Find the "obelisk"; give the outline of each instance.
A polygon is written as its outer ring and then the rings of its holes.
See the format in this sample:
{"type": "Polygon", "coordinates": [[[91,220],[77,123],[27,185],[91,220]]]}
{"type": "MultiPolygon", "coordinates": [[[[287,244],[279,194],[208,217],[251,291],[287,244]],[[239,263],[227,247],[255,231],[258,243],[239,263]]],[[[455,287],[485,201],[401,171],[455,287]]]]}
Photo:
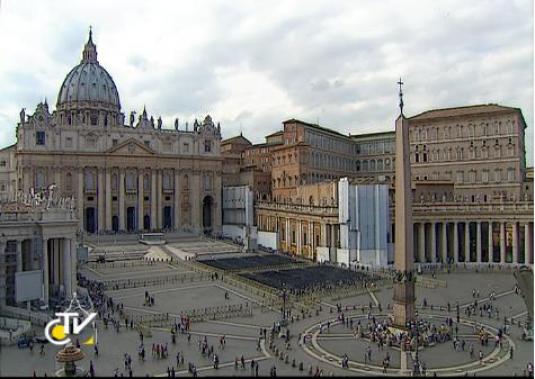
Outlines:
{"type": "Polygon", "coordinates": [[[395,167],[395,242],[394,265],[396,273],[394,280],[393,309],[393,322],[396,327],[406,329],[409,322],[415,321],[415,276],[413,271],[414,267],[413,233],[412,212],[412,198],[409,141],[409,123],[403,114],[403,95],[401,87],[403,83],[401,79],[398,83],[400,87],[399,93],[400,101],[400,114],[396,121],[395,128],[396,158],[395,167]]]}

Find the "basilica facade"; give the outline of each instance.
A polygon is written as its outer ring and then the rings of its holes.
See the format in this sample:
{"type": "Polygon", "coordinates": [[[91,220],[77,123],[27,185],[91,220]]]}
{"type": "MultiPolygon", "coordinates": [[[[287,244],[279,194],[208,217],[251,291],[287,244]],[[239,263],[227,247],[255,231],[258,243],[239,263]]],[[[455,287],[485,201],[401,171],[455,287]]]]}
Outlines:
{"type": "Polygon", "coordinates": [[[144,109],[137,118],[132,111],[127,120],[121,109],[119,93],[111,76],[98,61],[96,48],[91,33],[84,47],[81,62],[68,73],[60,88],[55,110],[51,112],[46,102],[38,104],[33,114],[28,114],[22,109],[17,130],[16,156],[17,188],[19,192],[38,191],[55,186],[62,196],[71,196],[75,200],[80,229],[88,233],[160,231],[182,230],[200,233],[219,233],[221,229],[221,180],[222,162],[220,154],[221,128],[208,115],[200,122],[196,120],[191,127],[179,128],[178,118],[174,122],[174,128],[164,128],[161,116],[156,120],[144,109]]]}

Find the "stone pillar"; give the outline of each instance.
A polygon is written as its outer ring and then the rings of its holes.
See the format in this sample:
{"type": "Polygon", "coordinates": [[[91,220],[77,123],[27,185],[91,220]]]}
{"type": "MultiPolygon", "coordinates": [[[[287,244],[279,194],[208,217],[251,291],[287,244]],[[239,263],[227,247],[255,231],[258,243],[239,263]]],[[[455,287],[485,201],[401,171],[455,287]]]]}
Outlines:
{"type": "Polygon", "coordinates": [[[524,247],[525,249],[525,264],[527,265],[531,264],[532,260],[533,250],[532,241],[533,243],[532,237],[532,233],[530,229],[530,225],[529,222],[525,224],[524,223],[525,237],[524,247]]]}
{"type": "Polygon", "coordinates": [[[42,259],[43,281],[43,301],[47,304],[48,304],[49,298],[49,278],[48,247],[48,240],[47,238],[43,238],[43,250],[42,259]]]}
{"type": "Polygon", "coordinates": [[[309,226],[310,246],[310,254],[309,258],[312,259],[313,259],[314,255],[315,242],[314,235],[314,231],[313,222],[309,222],[309,226]]]}
{"type": "Polygon", "coordinates": [[[445,263],[447,262],[448,255],[447,254],[448,249],[447,248],[447,223],[445,220],[442,224],[442,262],[445,263]]]}
{"type": "Polygon", "coordinates": [[[150,223],[151,229],[156,229],[156,221],[157,217],[156,212],[157,204],[156,199],[157,195],[156,186],[156,171],[153,169],[151,172],[151,195],[150,200],[151,204],[150,223]]]}
{"type": "Polygon", "coordinates": [[[464,241],[465,239],[464,248],[464,262],[471,262],[470,255],[470,225],[469,221],[465,221],[465,228],[464,232],[465,236],[464,241]]]}
{"type": "Polygon", "coordinates": [[[425,223],[419,223],[418,232],[418,249],[419,261],[420,263],[424,263],[426,262],[425,249],[425,223]]]}
{"type": "Polygon", "coordinates": [[[505,227],[505,223],[501,221],[500,226],[500,263],[505,263],[506,261],[505,256],[506,258],[506,242],[505,227]]]}
{"type": "Polygon", "coordinates": [[[296,236],[296,255],[302,256],[303,255],[301,250],[302,248],[302,221],[300,220],[297,221],[296,236]]]}
{"type": "Polygon", "coordinates": [[[514,264],[518,264],[518,246],[518,236],[519,232],[518,227],[518,223],[515,221],[512,226],[512,231],[513,235],[512,242],[512,263],[514,264]]]}
{"type": "Polygon", "coordinates": [[[286,247],[287,252],[290,252],[291,241],[290,238],[290,225],[291,227],[290,219],[286,218],[285,222],[286,224],[285,231],[286,237],[285,235],[286,247]]]}
{"type": "Polygon", "coordinates": [[[493,225],[492,221],[489,221],[488,224],[488,261],[489,263],[493,263],[494,261],[494,257],[493,259],[494,254],[493,237],[493,225]]]}
{"type": "Polygon", "coordinates": [[[138,202],[137,206],[138,210],[138,230],[141,231],[145,228],[143,228],[144,208],[144,174],[142,169],[138,169],[138,202]]]}
{"type": "Polygon", "coordinates": [[[23,260],[22,251],[22,242],[21,240],[17,240],[16,242],[17,264],[16,272],[22,272],[23,270],[23,263],[22,258],[23,260]]]}
{"type": "Polygon", "coordinates": [[[105,175],[105,207],[106,215],[105,226],[106,230],[111,231],[112,229],[112,203],[111,174],[110,169],[107,169],[105,175]]]}
{"type": "MultiPolygon", "coordinates": [[[[220,173],[214,172],[213,175],[213,185],[212,190],[214,194],[214,219],[212,224],[215,232],[220,233],[222,232],[222,207],[223,203],[222,198],[222,182],[220,173]]],[[[254,203],[254,196],[253,198],[253,205],[254,203]]]]}
{"type": "Polygon", "coordinates": [[[201,217],[202,203],[201,197],[203,189],[202,190],[199,171],[192,172],[192,183],[190,187],[191,200],[192,220],[193,227],[198,233],[202,233],[203,231],[202,221],[201,217]]]}
{"type": "Polygon", "coordinates": [[[71,292],[73,293],[78,290],[77,289],[77,282],[76,278],[77,266],[77,248],[76,241],[73,239],[69,239],[70,243],[71,261],[70,259],[71,269],[71,292]]]}
{"type": "Polygon", "coordinates": [[[431,261],[432,263],[436,263],[437,261],[437,257],[436,259],[437,254],[436,247],[436,224],[437,223],[433,222],[431,224],[431,261]]]}
{"type": "MultiPolygon", "coordinates": [[[[3,271],[1,276],[0,274],[1,282],[2,286],[0,286],[0,306],[5,306],[6,302],[6,296],[7,296],[6,292],[6,288],[4,285],[4,274],[3,271]]],[[[4,255],[6,247],[6,244],[5,240],[0,240],[0,265],[4,263],[5,261],[5,255],[4,255]]]]}
{"type": "Polygon", "coordinates": [[[84,223],[85,225],[83,214],[84,216],[84,172],[83,168],[80,168],[78,172],[78,181],[77,200],[78,216],[80,228],[82,230],[84,230],[84,223]]]}
{"type": "Polygon", "coordinates": [[[181,221],[180,218],[180,189],[179,170],[175,169],[174,191],[174,229],[176,230],[180,230],[181,221]]]}
{"type": "Polygon", "coordinates": [[[98,227],[96,231],[101,232],[105,230],[105,215],[106,211],[104,203],[105,203],[105,193],[104,174],[103,169],[99,167],[98,171],[97,194],[97,201],[98,223],[98,227]]]}
{"type": "Polygon", "coordinates": [[[320,244],[322,247],[326,247],[327,245],[327,225],[323,223],[321,223],[320,228],[320,244]]]}
{"type": "Polygon", "coordinates": [[[158,168],[157,173],[157,179],[156,192],[157,190],[156,198],[156,202],[157,206],[156,215],[157,219],[156,222],[156,226],[158,230],[161,230],[163,225],[162,220],[162,216],[163,212],[162,207],[163,207],[162,202],[162,191],[163,187],[162,182],[162,170],[158,168]]]}
{"type": "Polygon", "coordinates": [[[478,263],[482,263],[482,250],[481,231],[481,221],[477,221],[476,238],[476,256],[477,254],[476,262],[478,263]]]}
{"type": "Polygon", "coordinates": [[[456,265],[459,261],[459,255],[458,236],[458,222],[456,221],[455,220],[454,224],[453,247],[453,260],[456,265]]]}
{"type": "Polygon", "coordinates": [[[120,169],[119,180],[119,194],[118,198],[119,202],[119,230],[125,231],[125,197],[125,174],[124,169],[120,169]]]}
{"type": "Polygon", "coordinates": [[[63,283],[65,290],[66,297],[71,298],[72,296],[72,265],[71,261],[72,259],[71,243],[70,239],[62,238],[63,246],[63,283]]]}

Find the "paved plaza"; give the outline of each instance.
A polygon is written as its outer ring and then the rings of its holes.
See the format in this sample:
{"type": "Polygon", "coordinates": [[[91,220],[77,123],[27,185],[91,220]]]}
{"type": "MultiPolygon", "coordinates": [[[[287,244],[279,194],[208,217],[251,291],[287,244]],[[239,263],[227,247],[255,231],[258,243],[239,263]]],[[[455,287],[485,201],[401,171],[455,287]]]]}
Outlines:
{"type": "MultiPolygon", "coordinates": [[[[392,288],[388,280],[379,281],[375,287],[326,295],[317,302],[311,302],[309,298],[288,298],[288,343],[274,327],[281,319],[280,291],[274,288],[271,292],[261,285],[257,287],[233,274],[217,275],[194,262],[175,259],[171,262],[128,261],[85,265],[80,272],[86,279],[106,284],[105,295],[121,306],[121,312],[111,312],[109,320],[120,320],[119,331],[110,322],[106,328],[102,318],[97,322],[99,355],[95,355],[93,347],[81,345],[86,357],[78,364],[87,369],[91,360],[96,376],[130,375],[124,364],[125,354],[131,355],[132,374],[136,376],[168,376],[168,368],[174,368],[174,376],[191,376],[188,364],[195,364],[198,376],[256,376],[256,364],[251,368],[251,360],[258,363],[258,376],[270,376],[275,366],[277,375],[303,376],[322,375],[360,376],[365,375],[401,375],[405,366],[412,367],[416,352],[404,354],[397,345],[380,346],[365,335],[359,337],[357,323],[365,331],[374,320],[379,323],[387,320],[392,302],[392,288]],[[187,314],[192,320],[189,330],[178,333],[173,344],[171,329],[187,314]],[[159,358],[152,353],[153,344],[167,345],[167,356],[159,358]],[[213,369],[213,354],[202,354],[202,342],[219,357],[219,369],[213,369]],[[144,333],[143,342],[146,353],[144,361],[139,356],[140,330],[144,333]],[[134,321],[134,329],[124,327],[124,317],[134,321]],[[153,305],[147,305],[145,298],[147,292],[154,300],[153,305]],[[347,354],[348,368],[342,368],[341,361],[347,354]],[[384,372],[383,361],[388,355],[390,363],[384,372]],[[241,356],[246,364],[242,369],[241,356]],[[225,345],[220,343],[224,335],[225,345]]],[[[511,272],[463,272],[437,273],[436,282],[445,285],[434,288],[416,287],[419,318],[436,326],[445,325],[447,317],[454,320],[450,332],[460,340],[456,350],[452,340],[419,348],[419,359],[429,375],[445,376],[460,375],[522,375],[533,356],[533,343],[521,340],[522,328],[517,324],[526,320],[526,309],[521,297],[514,292],[515,280],[511,272]],[[487,312],[467,316],[467,308],[474,303],[473,289],[479,291],[478,306],[490,303],[489,294],[495,293],[490,319],[487,312]],[[501,347],[494,342],[494,337],[504,325],[504,317],[514,322],[508,328],[501,347]],[[475,329],[482,326],[489,335],[489,343],[483,346],[475,329]],[[460,323],[456,322],[456,303],[460,309],[460,323]]],[[[51,344],[45,344],[42,355],[38,344],[33,349],[4,346],[0,353],[0,375],[28,376],[34,374],[51,376],[62,366],[53,359],[59,348],[51,344]]],[[[43,330],[38,328],[35,333],[42,336],[43,330]]]]}

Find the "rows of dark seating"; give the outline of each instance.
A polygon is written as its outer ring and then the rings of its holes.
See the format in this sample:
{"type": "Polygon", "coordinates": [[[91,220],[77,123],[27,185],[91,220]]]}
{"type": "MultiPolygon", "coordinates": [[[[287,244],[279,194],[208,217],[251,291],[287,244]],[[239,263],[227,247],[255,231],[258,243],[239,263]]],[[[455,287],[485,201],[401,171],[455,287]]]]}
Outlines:
{"type": "Polygon", "coordinates": [[[292,263],[296,263],[297,261],[289,257],[278,255],[250,255],[252,256],[215,259],[210,259],[199,261],[203,263],[219,269],[227,270],[244,269],[269,266],[290,264],[292,263]]]}
{"type": "Polygon", "coordinates": [[[283,270],[273,270],[256,273],[240,274],[245,277],[275,288],[281,289],[285,287],[292,293],[299,294],[320,289],[331,289],[337,287],[359,284],[360,285],[372,281],[372,277],[366,273],[353,271],[326,265],[320,265],[303,268],[283,270]]]}

